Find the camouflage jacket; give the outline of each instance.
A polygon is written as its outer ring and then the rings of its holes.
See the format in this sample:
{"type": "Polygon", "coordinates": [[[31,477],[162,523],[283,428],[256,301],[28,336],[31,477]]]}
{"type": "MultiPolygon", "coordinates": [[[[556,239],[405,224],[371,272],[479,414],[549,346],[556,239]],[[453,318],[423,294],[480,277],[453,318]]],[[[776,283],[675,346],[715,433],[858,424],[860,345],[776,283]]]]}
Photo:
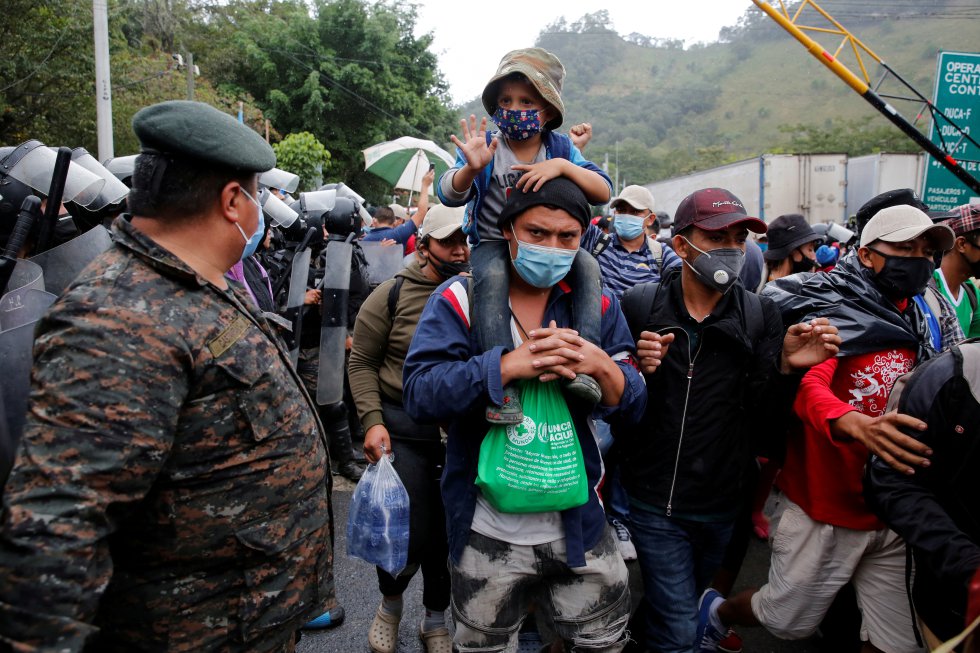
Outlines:
{"type": "Polygon", "coordinates": [[[241,290],[218,290],[121,218],[113,226],[114,246],[87,267],[37,326],[29,419],[5,493],[0,536],[0,650],[13,643],[16,650],[171,651],[291,651],[295,629],[334,605],[329,463],[322,428],[280,341],[241,290]]]}

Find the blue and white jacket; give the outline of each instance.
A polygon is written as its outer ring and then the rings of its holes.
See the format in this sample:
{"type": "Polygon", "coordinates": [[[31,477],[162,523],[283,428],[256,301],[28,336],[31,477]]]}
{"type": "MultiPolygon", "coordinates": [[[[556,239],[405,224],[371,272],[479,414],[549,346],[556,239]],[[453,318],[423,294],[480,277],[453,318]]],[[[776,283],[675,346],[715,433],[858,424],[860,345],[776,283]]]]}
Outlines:
{"type": "MultiPolygon", "coordinates": [[[[463,222],[463,230],[468,236],[471,246],[475,246],[480,242],[477,227],[477,219],[482,209],[483,200],[493,174],[493,162],[491,161],[473,181],[469,195],[466,199],[459,201],[445,197],[441,187],[441,180],[436,186],[436,193],[441,203],[447,206],[456,206],[467,205],[463,222]]],[[[545,156],[547,160],[555,158],[564,158],[579,166],[600,174],[612,190],[612,181],[604,170],[585,158],[567,135],[546,129],[542,134],[546,152],[545,156]]],[[[462,152],[457,148],[457,156],[454,166],[442,176],[453,174],[466,165],[467,161],[462,152]]],[[[486,137],[488,146],[497,132],[488,132],[486,137]]]]}
{"type": "MultiPolygon", "coordinates": [[[[480,446],[489,429],[484,409],[491,398],[499,406],[503,396],[500,366],[501,357],[507,350],[500,346],[484,352],[470,328],[470,302],[466,277],[455,277],[440,285],[429,299],[420,319],[404,365],[404,408],[418,422],[442,424],[448,432],[447,457],[442,479],[442,493],[447,515],[447,527],[451,558],[458,563],[469,536],[478,492],[475,483],[480,446]]],[[[569,567],[585,566],[585,553],[598,543],[607,524],[599,495],[605,472],[590,417],[591,407],[568,403],[580,444],[590,489],[588,503],[562,512],[569,567]]],[[[597,418],[617,413],[625,421],[638,422],[646,406],[647,393],[634,356],[634,344],[618,301],[605,291],[602,300],[601,345],[623,371],[626,382],[620,404],[615,407],[598,406],[594,411],[597,418]]],[[[544,317],[545,325],[554,319],[559,326],[571,324],[572,308],[571,287],[562,280],[552,290],[544,317]]]]}

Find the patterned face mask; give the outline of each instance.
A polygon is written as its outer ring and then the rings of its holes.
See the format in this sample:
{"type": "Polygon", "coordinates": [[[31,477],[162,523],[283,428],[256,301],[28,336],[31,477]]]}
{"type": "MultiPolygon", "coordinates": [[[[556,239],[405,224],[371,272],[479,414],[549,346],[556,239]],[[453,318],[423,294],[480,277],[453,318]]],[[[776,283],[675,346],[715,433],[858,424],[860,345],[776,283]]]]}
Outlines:
{"type": "Polygon", "coordinates": [[[493,121],[505,136],[510,139],[519,141],[528,139],[542,131],[542,126],[539,109],[510,110],[498,107],[492,118],[493,121]]]}

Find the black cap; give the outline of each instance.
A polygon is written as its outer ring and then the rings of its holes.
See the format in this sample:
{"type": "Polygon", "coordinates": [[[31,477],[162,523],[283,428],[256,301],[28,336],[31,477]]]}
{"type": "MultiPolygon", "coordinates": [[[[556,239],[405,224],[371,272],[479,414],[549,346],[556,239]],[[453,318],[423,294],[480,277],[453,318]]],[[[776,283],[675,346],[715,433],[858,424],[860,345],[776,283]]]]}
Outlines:
{"type": "Polygon", "coordinates": [[[768,226],[768,248],[763,254],[766,261],[777,261],[785,259],[797,248],[807,243],[823,241],[822,237],[816,233],[803,216],[799,214],[788,214],[777,217],[768,226]]]}
{"type": "Polygon", "coordinates": [[[914,207],[924,212],[928,212],[929,208],[912,189],[905,188],[887,191],[876,196],[869,200],[857,210],[856,216],[857,230],[860,234],[869,220],[882,209],[899,205],[906,205],[914,207]]]}
{"type": "Polygon", "coordinates": [[[517,188],[511,189],[498,221],[498,227],[502,230],[521,214],[532,207],[544,205],[566,211],[585,229],[589,223],[590,217],[590,211],[588,203],[582,190],[574,182],[564,177],[558,177],[544,183],[538,191],[529,191],[525,192],[517,188]]]}

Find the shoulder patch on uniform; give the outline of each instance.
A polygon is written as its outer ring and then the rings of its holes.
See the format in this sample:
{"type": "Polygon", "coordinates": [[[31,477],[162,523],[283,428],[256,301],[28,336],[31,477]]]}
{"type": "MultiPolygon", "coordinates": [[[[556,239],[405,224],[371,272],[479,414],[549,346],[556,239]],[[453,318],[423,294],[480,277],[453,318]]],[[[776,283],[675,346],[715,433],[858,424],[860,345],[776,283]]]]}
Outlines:
{"type": "Polygon", "coordinates": [[[447,288],[442,291],[442,296],[447,299],[467,327],[470,328],[470,312],[469,299],[467,290],[461,282],[455,281],[447,288]]]}
{"type": "Polygon", "coordinates": [[[232,345],[243,337],[248,330],[251,323],[247,318],[239,313],[216,337],[207,343],[207,347],[215,358],[219,357],[227,351],[232,345]]]}
{"type": "Polygon", "coordinates": [[[601,313],[603,316],[611,305],[611,301],[607,295],[603,294],[601,298],[601,313]]]}

